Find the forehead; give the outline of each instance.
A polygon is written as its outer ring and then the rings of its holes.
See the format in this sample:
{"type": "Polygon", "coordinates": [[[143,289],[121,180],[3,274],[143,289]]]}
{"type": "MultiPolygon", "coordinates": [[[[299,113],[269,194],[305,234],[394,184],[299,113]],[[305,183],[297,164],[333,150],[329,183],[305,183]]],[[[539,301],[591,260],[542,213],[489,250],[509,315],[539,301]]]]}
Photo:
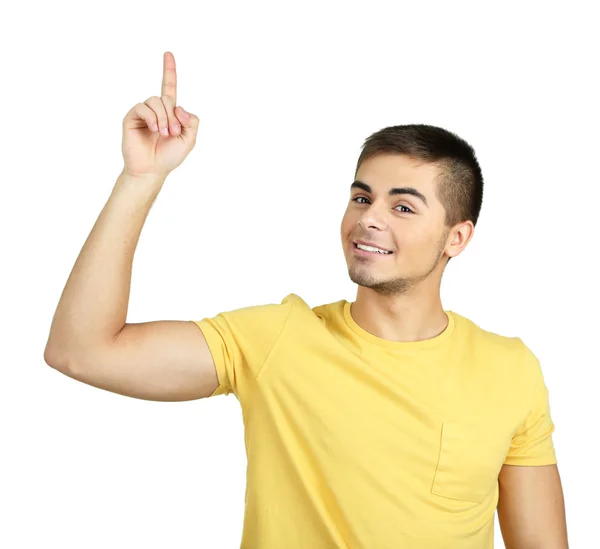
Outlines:
{"type": "Polygon", "coordinates": [[[357,172],[356,178],[368,184],[375,194],[387,193],[388,189],[394,187],[414,187],[426,196],[429,203],[437,202],[436,197],[436,179],[439,173],[439,168],[435,165],[409,156],[397,154],[379,154],[364,161],[357,172]]]}

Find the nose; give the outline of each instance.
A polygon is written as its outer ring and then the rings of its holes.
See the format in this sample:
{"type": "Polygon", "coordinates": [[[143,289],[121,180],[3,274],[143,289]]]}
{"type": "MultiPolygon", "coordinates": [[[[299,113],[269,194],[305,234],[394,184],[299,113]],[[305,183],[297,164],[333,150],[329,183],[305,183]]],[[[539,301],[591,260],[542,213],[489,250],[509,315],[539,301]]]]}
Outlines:
{"type": "Polygon", "coordinates": [[[375,209],[369,207],[362,215],[359,219],[358,224],[365,230],[373,228],[374,229],[383,230],[387,227],[383,216],[378,213],[375,209]]]}

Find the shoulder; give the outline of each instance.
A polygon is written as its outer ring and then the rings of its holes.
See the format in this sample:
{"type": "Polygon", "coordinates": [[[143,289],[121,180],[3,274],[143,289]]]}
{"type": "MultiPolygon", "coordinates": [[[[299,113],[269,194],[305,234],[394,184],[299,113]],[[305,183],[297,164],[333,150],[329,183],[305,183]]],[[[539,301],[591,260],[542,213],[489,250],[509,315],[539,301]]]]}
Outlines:
{"type": "Polygon", "coordinates": [[[459,331],[463,337],[478,346],[490,346],[508,352],[513,353],[518,352],[522,344],[521,340],[517,337],[503,334],[486,329],[471,319],[454,312],[453,311],[454,318],[459,331]]]}
{"type": "Polygon", "coordinates": [[[232,324],[248,324],[253,325],[258,322],[277,323],[285,320],[289,315],[293,308],[297,306],[299,298],[293,294],[289,294],[278,303],[267,303],[252,305],[247,305],[235,308],[226,309],[209,318],[215,320],[220,320],[232,324]]]}
{"type": "Polygon", "coordinates": [[[513,366],[519,373],[536,376],[540,368],[539,360],[529,346],[519,336],[502,334],[491,330],[486,329],[467,317],[453,313],[460,332],[462,336],[461,340],[475,352],[500,359],[505,367],[513,366]]]}
{"type": "Polygon", "coordinates": [[[322,321],[335,317],[343,310],[343,300],[319,305],[312,307],[301,297],[294,293],[289,293],[278,303],[269,303],[245,306],[232,309],[226,309],[213,316],[206,317],[202,322],[209,321],[229,325],[230,327],[243,326],[258,328],[268,325],[280,325],[288,322],[291,318],[304,320],[311,319],[322,321]]]}

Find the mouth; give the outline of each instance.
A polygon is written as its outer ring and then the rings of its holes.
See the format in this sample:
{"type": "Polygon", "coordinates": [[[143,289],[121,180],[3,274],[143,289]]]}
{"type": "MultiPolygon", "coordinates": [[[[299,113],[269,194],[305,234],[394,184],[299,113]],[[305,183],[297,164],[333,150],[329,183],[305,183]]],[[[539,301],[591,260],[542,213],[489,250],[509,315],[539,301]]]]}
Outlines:
{"type": "Polygon", "coordinates": [[[355,255],[371,257],[383,257],[388,256],[394,253],[390,251],[379,251],[375,248],[367,246],[367,247],[363,246],[359,247],[357,243],[353,241],[353,252],[355,255]]]}

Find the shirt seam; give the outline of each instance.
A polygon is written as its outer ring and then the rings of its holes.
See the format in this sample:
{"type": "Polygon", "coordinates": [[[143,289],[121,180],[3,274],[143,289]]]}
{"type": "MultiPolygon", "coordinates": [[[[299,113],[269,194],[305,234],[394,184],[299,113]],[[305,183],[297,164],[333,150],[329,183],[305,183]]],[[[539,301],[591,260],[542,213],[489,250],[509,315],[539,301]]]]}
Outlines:
{"type": "Polygon", "coordinates": [[[272,344],[263,361],[258,369],[256,374],[254,378],[257,383],[261,375],[269,358],[270,357],[275,346],[281,337],[287,325],[289,318],[294,307],[294,304],[292,300],[290,308],[283,323],[279,333],[272,344]]]}

